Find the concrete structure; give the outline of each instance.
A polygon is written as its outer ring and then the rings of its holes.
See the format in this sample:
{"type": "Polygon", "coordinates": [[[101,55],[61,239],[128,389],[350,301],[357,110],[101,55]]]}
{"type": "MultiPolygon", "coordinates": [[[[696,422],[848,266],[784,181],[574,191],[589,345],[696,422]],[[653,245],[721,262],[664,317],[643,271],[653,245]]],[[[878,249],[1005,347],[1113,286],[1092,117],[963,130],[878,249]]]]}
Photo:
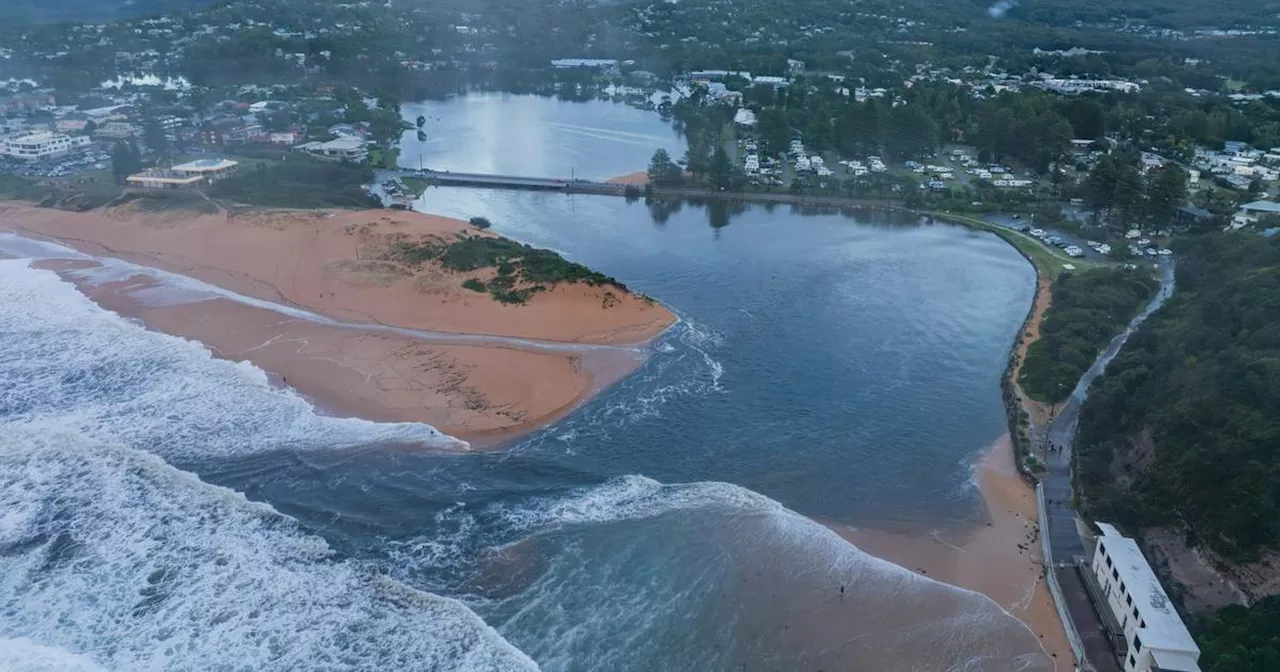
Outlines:
{"type": "Polygon", "coordinates": [[[1135,541],[1122,535],[1111,524],[1097,523],[1101,532],[1087,578],[1095,580],[1102,600],[1096,606],[1100,611],[1107,610],[1103,620],[1109,629],[1119,626],[1112,634],[1120,639],[1116,642],[1125,672],[1199,672],[1198,660],[1200,651],[1135,541]]]}
{"type": "Polygon", "coordinates": [[[211,184],[234,174],[238,167],[238,162],[224,159],[202,159],[171,167],[167,170],[153,170],[129,176],[126,181],[132,186],[157,189],[177,189],[192,188],[211,184]]]}
{"type": "Polygon", "coordinates": [[[4,145],[4,154],[20,160],[31,161],[37,161],[57,158],[68,155],[73,151],[88,147],[92,142],[90,138],[81,136],[74,137],[59,133],[43,132],[38,132],[7,139],[4,145]]]}
{"type": "Polygon", "coordinates": [[[359,163],[365,161],[368,156],[367,140],[353,136],[343,136],[327,142],[312,142],[299,145],[293,148],[298,151],[304,151],[319,158],[336,161],[346,160],[359,163]]]}

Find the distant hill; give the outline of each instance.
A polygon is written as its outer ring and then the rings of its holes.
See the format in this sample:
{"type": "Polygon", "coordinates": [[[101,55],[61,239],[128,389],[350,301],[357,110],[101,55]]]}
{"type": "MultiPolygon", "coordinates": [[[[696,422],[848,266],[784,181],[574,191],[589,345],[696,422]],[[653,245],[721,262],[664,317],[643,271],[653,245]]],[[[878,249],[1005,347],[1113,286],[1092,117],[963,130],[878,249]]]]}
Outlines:
{"type": "Polygon", "coordinates": [[[47,23],[63,21],[102,22],[137,16],[178,11],[210,4],[214,0],[0,0],[0,21],[15,21],[37,23],[47,23]]]}

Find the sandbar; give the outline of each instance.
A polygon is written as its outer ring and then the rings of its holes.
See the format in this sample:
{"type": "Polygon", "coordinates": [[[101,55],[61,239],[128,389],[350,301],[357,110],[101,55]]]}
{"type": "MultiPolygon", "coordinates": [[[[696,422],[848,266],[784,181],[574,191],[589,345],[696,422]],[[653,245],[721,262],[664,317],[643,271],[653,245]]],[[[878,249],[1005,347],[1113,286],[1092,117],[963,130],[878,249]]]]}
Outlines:
{"type": "Polygon", "coordinates": [[[370,256],[384,237],[491,235],[458,220],[400,211],[336,211],[146,212],[128,206],[78,213],[0,203],[0,228],[30,237],[54,239],[94,257],[110,257],[191,277],[270,304],[252,305],[233,296],[154,302],[139,298],[164,281],[146,273],[107,282],[90,281],[95,261],[49,259],[39,264],[55,270],[104,308],[140,320],[151,329],[199,341],[221,358],[250,361],[317,403],[325,412],[374,420],[423,422],[481,448],[551,423],[639,366],[648,350],[643,345],[674,322],[675,316],[662,305],[613,287],[562,283],[520,305],[503,305],[488,295],[461,288],[464,276],[432,266],[408,268],[370,256]],[[293,307],[328,319],[308,319],[284,311],[293,307]]]}
{"type": "Polygon", "coordinates": [[[606,182],[612,184],[643,186],[649,184],[648,171],[636,171],[626,174],[609,178],[606,182]]]}

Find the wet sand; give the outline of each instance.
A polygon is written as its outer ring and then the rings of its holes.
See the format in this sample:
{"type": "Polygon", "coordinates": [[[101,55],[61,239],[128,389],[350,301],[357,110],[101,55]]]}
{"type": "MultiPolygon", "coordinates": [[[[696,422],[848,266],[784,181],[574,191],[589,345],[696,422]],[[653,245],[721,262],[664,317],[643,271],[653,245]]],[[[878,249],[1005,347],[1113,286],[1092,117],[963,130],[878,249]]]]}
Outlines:
{"type": "Polygon", "coordinates": [[[1071,670],[1074,658],[1043,578],[1034,489],[1018,474],[1013,459],[1011,443],[1007,434],[991,447],[976,466],[976,476],[987,510],[987,521],[975,529],[955,533],[914,530],[885,531],[832,525],[834,529],[864,551],[940,581],[985,594],[1028,626],[1036,635],[1058,670],[1071,670]]]}
{"type": "Polygon", "coordinates": [[[39,264],[55,270],[104,307],[159,331],[200,341],[220,358],[252,362],[334,414],[375,420],[424,422],[479,447],[487,447],[553,422],[638,367],[644,358],[644,343],[674,322],[674,316],[660,305],[615,289],[563,284],[521,306],[507,306],[459,286],[463,277],[437,269],[409,269],[368,258],[386,230],[395,234],[449,236],[474,230],[462,221],[398,212],[266,212],[241,216],[135,212],[120,210],[73,213],[0,203],[0,226],[34,238],[51,237],[90,255],[112,257],[193,277],[240,294],[298,308],[345,323],[331,324],[228,298],[203,296],[145,274],[106,282],[92,280],[93,261],[49,260],[39,264]],[[488,336],[600,345],[607,347],[549,347],[488,336]],[[442,335],[397,333],[380,325],[435,332],[442,335]],[[181,297],[156,303],[156,291],[181,297]],[[455,334],[479,334],[486,338],[460,339],[455,334]]]}

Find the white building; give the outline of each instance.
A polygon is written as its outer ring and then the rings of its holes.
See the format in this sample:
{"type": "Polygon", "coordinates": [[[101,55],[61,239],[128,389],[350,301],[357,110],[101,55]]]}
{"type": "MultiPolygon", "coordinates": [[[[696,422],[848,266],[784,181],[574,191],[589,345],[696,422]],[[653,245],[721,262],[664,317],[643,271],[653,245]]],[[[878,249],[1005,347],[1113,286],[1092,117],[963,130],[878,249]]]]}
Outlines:
{"type": "Polygon", "coordinates": [[[1109,609],[1123,635],[1123,643],[1118,648],[1123,658],[1122,663],[1124,672],[1199,672],[1198,660],[1200,651],[1134,540],[1123,536],[1111,524],[1097,523],[1103,534],[1098,540],[1091,567],[1105,603],[1095,605],[1100,610],[1109,609]]]}
{"type": "Polygon", "coordinates": [[[294,149],[298,151],[304,151],[312,155],[323,159],[337,161],[345,160],[360,163],[364,162],[368,156],[368,143],[364,139],[353,136],[344,136],[325,142],[313,142],[297,145],[294,149]]]}
{"type": "Polygon", "coordinates": [[[84,136],[70,136],[60,133],[38,132],[12,138],[6,140],[4,146],[4,154],[24,161],[37,161],[61,157],[69,154],[74,150],[84,148],[91,144],[91,139],[84,136]]]}
{"type": "Polygon", "coordinates": [[[126,181],[131,186],[153,189],[178,189],[199,187],[211,184],[234,174],[239,166],[238,162],[224,159],[202,159],[174,166],[166,170],[162,169],[146,171],[128,177],[126,181]]]}

